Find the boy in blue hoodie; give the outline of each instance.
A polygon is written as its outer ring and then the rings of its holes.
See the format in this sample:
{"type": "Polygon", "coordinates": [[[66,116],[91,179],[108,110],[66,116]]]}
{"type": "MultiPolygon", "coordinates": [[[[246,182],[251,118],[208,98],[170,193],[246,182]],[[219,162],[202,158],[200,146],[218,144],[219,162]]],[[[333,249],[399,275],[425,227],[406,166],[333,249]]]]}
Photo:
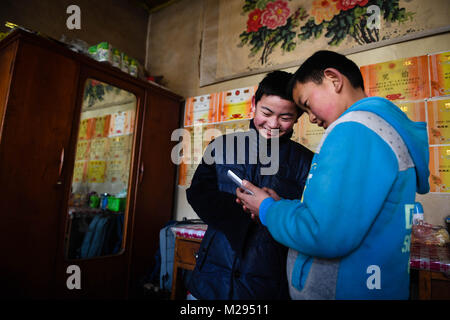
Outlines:
{"type": "Polygon", "coordinates": [[[366,97],[361,73],[357,65],[342,55],[329,51],[319,51],[306,60],[294,74],[290,87],[294,100],[309,116],[309,121],[327,129],[313,159],[306,186],[301,200],[281,200],[275,192],[261,189],[244,180],[244,186],[254,192],[253,196],[244,193],[242,189],[237,190],[238,201],[267,227],[274,239],[289,247],[287,266],[290,294],[292,299],[409,299],[409,265],[412,213],[416,192],[423,194],[429,192],[428,143],[425,123],[411,121],[399,108],[382,97],[366,97]]]}

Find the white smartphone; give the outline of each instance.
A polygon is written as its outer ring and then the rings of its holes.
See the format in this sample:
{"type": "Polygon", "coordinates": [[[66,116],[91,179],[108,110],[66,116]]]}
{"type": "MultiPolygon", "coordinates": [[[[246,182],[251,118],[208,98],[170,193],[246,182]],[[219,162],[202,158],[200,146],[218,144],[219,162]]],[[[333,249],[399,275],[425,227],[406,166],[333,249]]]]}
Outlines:
{"type": "Polygon", "coordinates": [[[251,195],[254,195],[254,193],[246,188],[242,186],[242,181],[233,171],[229,170],[228,169],[227,175],[230,179],[236,183],[239,187],[245,190],[245,192],[251,195]]]}

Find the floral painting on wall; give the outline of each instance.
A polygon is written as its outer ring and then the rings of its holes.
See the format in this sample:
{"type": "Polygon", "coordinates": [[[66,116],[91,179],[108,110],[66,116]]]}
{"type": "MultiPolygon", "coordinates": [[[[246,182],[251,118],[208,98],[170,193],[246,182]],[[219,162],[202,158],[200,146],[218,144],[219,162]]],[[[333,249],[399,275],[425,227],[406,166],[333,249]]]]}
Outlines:
{"type": "Polygon", "coordinates": [[[202,50],[201,69],[201,85],[205,85],[223,80],[295,65],[317,50],[326,49],[345,53],[361,51],[365,48],[390,44],[415,35],[419,37],[438,31],[449,30],[448,16],[450,5],[447,0],[432,0],[425,2],[418,0],[239,0],[208,0],[205,9],[206,16],[203,41],[206,49],[202,50]]]}
{"type": "Polygon", "coordinates": [[[262,66],[266,63],[275,46],[279,45],[283,51],[292,51],[303,41],[313,37],[317,38],[323,36],[329,39],[328,44],[337,47],[347,36],[352,38],[361,45],[379,41],[379,28],[376,23],[381,16],[385,21],[403,23],[408,20],[412,21],[415,13],[399,7],[399,1],[393,1],[379,0],[375,1],[361,0],[316,0],[312,2],[312,7],[309,13],[301,4],[295,11],[291,12],[287,0],[262,0],[258,1],[246,0],[242,11],[248,13],[247,30],[240,34],[241,44],[248,44],[251,48],[251,53],[256,54],[262,51],[260,58],[262,66]],[[376,16],[379,9],[380,17],[376,16]],[[373,10],[366,10],[372,6],[373,10]],[[367,24],[373,20],[373,24],[367,24]]]}

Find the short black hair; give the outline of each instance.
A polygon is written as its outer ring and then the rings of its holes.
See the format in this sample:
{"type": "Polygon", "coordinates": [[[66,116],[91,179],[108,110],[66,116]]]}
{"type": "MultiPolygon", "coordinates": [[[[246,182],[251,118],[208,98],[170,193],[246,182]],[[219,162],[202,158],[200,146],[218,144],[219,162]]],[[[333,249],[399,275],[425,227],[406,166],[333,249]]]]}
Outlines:
{"type": "MultiPolygon", "coordinates": [[[[262,97],[264,95],[273,95],[278,96],[286,100],[293,101],[291,92],[287,90],[293,74],[288,72],[277,70],[278,71],[273,71],[267,74],[263,80],[259,84],[255,94],[255,106],[262,97]]],[[[303,114],[303,110],[296,106],[298,117],[299,117],[303,114]]]]}
{"type": "Polygon", "coordinates": [[[324,76],[324,70],[328,68],[334,68],[347,77],[351,84],[355,88],[360,88],[364,90],[363,78],[359,68],[354,62],[343,55],[332,51],[324,50],[316,52],[303,63],[294,74],[288,86],[292,99],[292,91],[296,83],[296,82],[303,83],[311,81],[317,84],[321,84],[324,76]]]}

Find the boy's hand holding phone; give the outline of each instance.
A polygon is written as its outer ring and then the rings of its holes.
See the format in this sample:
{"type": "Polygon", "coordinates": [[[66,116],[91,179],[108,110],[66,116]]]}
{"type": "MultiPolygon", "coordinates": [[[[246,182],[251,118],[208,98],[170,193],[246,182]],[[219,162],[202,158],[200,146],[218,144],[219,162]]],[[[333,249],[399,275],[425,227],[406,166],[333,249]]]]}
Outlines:
{"type": "Polygon", "coordinates": [[[276,202],[281,199],[276,192],[272,189],[266,187],[262,188],[258,188],[246,180],[241,180],[235,173],[228,169],[227,175],[239,186],[236,190],[237,197],[236,202],[241,205],[242,205],[244,210],[251,213],[252,219],[256,219],[259,215],[259,207],[263,200],[271,196],[276,202]]]}
{"type": "Polygon", "coordinates": [[[244,187],[243,187],[241,178],[238,177],[233,171],[229,170],[228,169],[227,176],[234,182],[247,193],[251,195],[253,195],[253,193],[249,190],[244,187]]]}
{"type": "Polygon", "coordinates": [[[256,187],[247,180],[243,180],[243,186],[254,194],[252,195],[248,194],[245,190],[241,188],[237,188],[236,191],[237,198],[237,202],[243,206],[244,210],[249,211],[251,214],[253,219],[259,217],[259,208],[263,200],[271,196],[269,192],[261,188],[256,187]]]}

